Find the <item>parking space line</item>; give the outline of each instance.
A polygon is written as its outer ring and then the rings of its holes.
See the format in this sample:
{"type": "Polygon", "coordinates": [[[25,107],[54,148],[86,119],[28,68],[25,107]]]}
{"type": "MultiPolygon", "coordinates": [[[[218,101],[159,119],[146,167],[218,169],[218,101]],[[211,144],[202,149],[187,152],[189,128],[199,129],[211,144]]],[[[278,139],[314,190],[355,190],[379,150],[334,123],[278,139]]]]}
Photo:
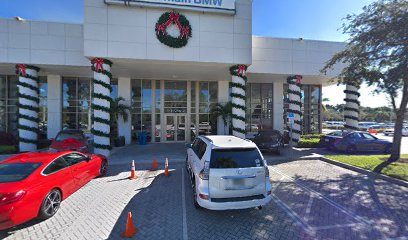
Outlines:
{"type": "Polygon", "coordinates": [[[305,214],[304,218],[306,222],[308,222],[311,211],[311,209],[314,197],[312,193],[311,193],[309,197],[309,200],[307,205],[305,214]]]}
{"type": "Polygon", "coordinates": [[[187,222],[186,217],[186,210],[185,189],[185,185],[184,170],[185,169],[181,168],[182,174],[182,201],[183,219],[183,240],[188,240],[187,222]]]}

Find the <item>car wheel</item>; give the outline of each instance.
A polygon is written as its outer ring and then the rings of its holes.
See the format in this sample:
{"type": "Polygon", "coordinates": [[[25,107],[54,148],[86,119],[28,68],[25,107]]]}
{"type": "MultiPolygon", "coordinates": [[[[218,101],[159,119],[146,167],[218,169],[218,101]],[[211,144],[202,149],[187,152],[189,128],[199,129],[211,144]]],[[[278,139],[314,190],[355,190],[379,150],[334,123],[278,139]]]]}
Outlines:
{"type": "Polygon", "coordinates": [[[392,146],[388,145],[387,145],[384,150],[385,155],[386,154],[390,154],[391,152],[392,146]]]}
{"type": "MultiPolygon", "coordinates": [[[[196,209],[201,209],[202,207],[198,204],[197,200],[197,196],[195,184],[192,185],[192,189],[193,195],[192,193],[193,197],[192,195],[193,199],[193,204],[196,209]]],[[[193,181],[195,181],[194,179],[193,181]]]]}
{"type": "Polygon", "coordinates": [[[61,192],[57,189],[53,189],[48,193],[44,199],[40,208],[39,215],[38,217],[41,219],[47,219],[53,216],[59,210],[60,204],[62,200],[62,196],[61,192]]]}
{"type": "Polygon", "coordinates": [[[108,165],[107,161],[103,160],[105,161],[102,161],[100,168],[99,175],[99,177],[104,176],[106,175],[107,171],[108,165]]]}
{"type": "Polygon", "coordinates": [[[348,146],[346,150],[347,153],[350,154],[354,154],[356,151],[356,147],[354,146],[348,146]]]}

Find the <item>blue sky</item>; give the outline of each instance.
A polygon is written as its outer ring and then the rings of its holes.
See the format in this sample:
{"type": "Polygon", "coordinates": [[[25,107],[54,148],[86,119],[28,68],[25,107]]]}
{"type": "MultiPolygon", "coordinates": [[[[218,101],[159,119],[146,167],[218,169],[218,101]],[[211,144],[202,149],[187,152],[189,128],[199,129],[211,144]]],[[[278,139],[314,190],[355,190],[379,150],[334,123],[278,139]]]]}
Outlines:
{"type": "MultiPolygon", "coordinates": [[[[334,41],[343,41],[347,40],[347,36],[343,34],[339,29],[344,21],[343,18],[348,14],[361,12],[362,7],[374,1],[375,0],[253,0],[253,35],[279,37],[312,39],[334,41]]],[[[83,0],[0,0],[0,17],[5,18],[11,18],[16,16],[20,16],[27,19],[63,22],[83,23],[83,0]]],[[[368,88],[363,88],[361,97],[362,105],[371,107],[388,105],[385,95],[371,95],[372,89],[368,88]]],[[[328,87],[324,89],[324,95],[330,98],[332,104],[342,103],[344,96],[338,93],[338,87],[328,87]]]]}

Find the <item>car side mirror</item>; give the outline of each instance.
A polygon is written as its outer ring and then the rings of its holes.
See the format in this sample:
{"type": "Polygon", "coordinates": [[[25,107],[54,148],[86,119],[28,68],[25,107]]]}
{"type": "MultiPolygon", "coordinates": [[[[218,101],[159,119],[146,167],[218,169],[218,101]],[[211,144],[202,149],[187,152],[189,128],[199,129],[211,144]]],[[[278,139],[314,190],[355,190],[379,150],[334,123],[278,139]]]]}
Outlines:
{"type": "Polygon", "coordinates": [[[192,148],[192,144],[186,144],[186,148],[189,149],[187,148],[192,148]]]}
{"type": "Polygon", "coordinates": [[[85,161],[89,162],[89,161],[93,159],[89,156],[86,156],[85,161]]]}

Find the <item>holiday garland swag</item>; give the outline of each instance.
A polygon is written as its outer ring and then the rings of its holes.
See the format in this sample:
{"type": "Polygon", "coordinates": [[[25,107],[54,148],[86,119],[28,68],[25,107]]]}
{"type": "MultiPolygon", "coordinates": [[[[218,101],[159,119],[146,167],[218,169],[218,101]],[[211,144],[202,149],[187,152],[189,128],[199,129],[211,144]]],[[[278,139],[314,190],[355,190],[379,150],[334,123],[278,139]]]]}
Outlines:
{"type": "Polygon", "coordinates": [[[109,154],[109,150],[111,150],[110,139],[110,126],[111,122],[110,115],[110,107],[112,100],[110,96],[111,88],[110,82],[112,78],[112,73],[111,75],[110,69],[112,62],[106,59],[99,58],[95,58],[91,60],[92,66],[92,70],[94,71],[92,104],[93,112],[94,113],[92,118],[93,124],[92,132],[95,136],[95,143],[94,141],[95,152],[102,154],[106,156],[109,154]]]}
{"type": "Polygon", "coordinates": [[[189,39],[192,35],[192,31],[191,26],[189,22],[185,16],[179,13],[173,12],[166,12],[160,17],[155,27],[156,35],[159,41],[164,44],[170,47],[175,48],[181,48],[187,45],[189,39]],[[171,36],[167,33],[167,29],[171,24],[175,24],[178,28],[180,33],[178,37],[171,36]]]}
{"type": "Polygon", "coordinates": [[[40,69],[32,65],[18,64],[16,67],[16,73],[19,77],[18,85],[18,95],[19,101],[17,105],[18,109],[18,126],[18,135],[19,145],[20,151],[31,151],[36,150],[37,146],[36,146],[38,138],[38,124],[39,120],[38,116],[39,112],[39,82],[38,73],[40,69]]]}
{"type": "Polygon", "coordinates": [[[245,74],[248,66],[244,65],[235,65],[230,68],[230,73],[232,76],[232,81],[230,84],[232,90],[230,95],[232,102],[232,125],[233,135],[241,138],[245,138],[245,126],[246,118],[245,120],[246,106],[246,94],[245,96],[247,78],[245,74]]]}
{"type": "Polygon", "coordinates": [[[290,129],[288,129],[291,133],[291,138],[293,142],[298,143],[302,132],[301,129],[302,123],[301,119],[302,113],[301,109],[302,105],[301,100],[301,84],[302,76],[298,75],[294,75],[296,76],[291,76],[287,78],[288,88],[289,99],[288,104],[289,102],[289,108],[286,112],[291,113],[294,115],[294,122],[288,128],[290,129]]]}

